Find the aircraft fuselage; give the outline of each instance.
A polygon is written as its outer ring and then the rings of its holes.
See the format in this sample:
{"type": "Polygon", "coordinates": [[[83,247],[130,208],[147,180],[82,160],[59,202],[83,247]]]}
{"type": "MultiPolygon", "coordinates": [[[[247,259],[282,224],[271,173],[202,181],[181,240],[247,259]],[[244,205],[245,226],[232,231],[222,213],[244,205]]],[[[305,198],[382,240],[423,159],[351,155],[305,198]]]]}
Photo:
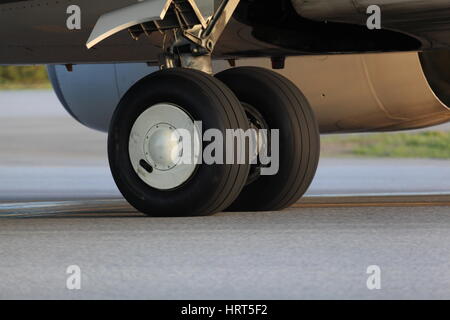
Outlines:
{"type": "MultiPolygon", "coordinates": [[[[450,4],[443,0],[404,0],[378,1],[383,13],[383,30],[368,30],[365,24],[366,14],[363,9],[370,4],[366,1],[356,1],[358,8],[348,7],[349,1],[334,0],[309,2],[285,0],[263,0],[250,2],[242,0],[232,19],[216,47],[214,54],[216,58],[254,57],[265,56],[290,56],[310,54],[366,52],[413,51],[450,47],[450,4]]],[[[81,8],[80,29],[68,29],[67,22],[71,14],[66,11],[75,2],[69,1],[28,0],[22,1],[4,0],[0,2],[0,64],[79,63],[154,61],[160,51],[161,35],[156,32],[149,37],[142,37],[137,41],[132,39],[126,30],[118,33],[90,50],[86,49],[86,42],[98,18],[104,13],[134,4],[136,0],[78,0],[76,4],[81,8]]]]}

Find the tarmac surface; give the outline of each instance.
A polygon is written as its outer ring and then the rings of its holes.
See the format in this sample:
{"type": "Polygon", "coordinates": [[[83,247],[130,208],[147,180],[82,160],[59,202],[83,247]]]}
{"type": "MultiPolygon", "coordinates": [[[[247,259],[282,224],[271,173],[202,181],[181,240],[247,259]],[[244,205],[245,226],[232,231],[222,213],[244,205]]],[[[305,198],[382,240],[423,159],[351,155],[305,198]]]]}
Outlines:
{"type": "Polygon", "coordinates": [[[86,129],[67,116],[50,92],[0,92],[0,298],[5,299],[120,299],[432,299],[450,299],[450,161],[388,159],[322,159],[315,179],[306,197],[291,208],[281,212],[251,213],[221,213],[211,217],[161,218],[146,218],[129,206],[120,195],[110,175],[106,159],[106,135],[86,129]],[[81,273],[81,290],[67,290],[67,268],[73,265],[79,266],[81,273]],[[367,268],[374,265],[381,269],[381,290],[369,290],[367,286],[367,268]]]}

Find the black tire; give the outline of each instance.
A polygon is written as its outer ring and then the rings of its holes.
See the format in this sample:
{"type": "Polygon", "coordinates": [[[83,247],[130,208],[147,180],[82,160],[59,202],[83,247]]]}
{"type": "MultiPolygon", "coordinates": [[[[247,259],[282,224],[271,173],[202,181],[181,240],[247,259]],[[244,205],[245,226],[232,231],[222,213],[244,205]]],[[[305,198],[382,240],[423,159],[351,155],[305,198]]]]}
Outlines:
{"type": "Polygon", "coordinates": [[[260,176],[254,181],[245,186],[238,198],[227,210],[232,211],[266,211],[279,210],[291,206],[306,192],[312,181],[317,168],[320,152],[320,136],[317,123],[313,112],[306,98],[292,82],[284,77],[270,70],[254,67],[240,67],[223,71],[215,76],[224,83],[232,90],[242,103],[248,104],[257,110],[264,119],[269,129],[280,129],[280,162],[278,174],[271,176],[260,176]]]}
{"type": "Polygon", "coordinates": [[[111,172],[119,189],[128,202],[138,210],[149,216],[169,217],[178,216],[196,216],[212,214],[224,210],[236,199],[245,184],[249,170],[249,164],[237,165],[198,165],[193,176],[182,185],[173,190],[165,191],[154,189],[142,181],[133,169],[128,152],[129,136],[133,125],[138,116],[149,107],[158,103],[167,102],[173,103],[183,107],[194,119],[203,122],[203,130],[214,128],[218,129],[225,134],[226,129],[248,129],[248,122],[241,104],[231,90],[218,80],[211,76],[195,70],[179,69],[166,69],[152,74],[142,79],[131,88],[121,100],[113,116],[109,131],[108,144],[108,153],[111,172]]]}

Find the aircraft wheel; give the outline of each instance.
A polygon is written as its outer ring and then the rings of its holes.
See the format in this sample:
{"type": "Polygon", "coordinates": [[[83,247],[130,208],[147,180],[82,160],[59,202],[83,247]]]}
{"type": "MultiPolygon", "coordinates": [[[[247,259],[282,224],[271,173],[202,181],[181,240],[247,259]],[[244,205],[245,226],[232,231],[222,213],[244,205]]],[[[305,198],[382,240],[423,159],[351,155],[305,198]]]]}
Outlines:
{"type": "MultiPolygon", "coordinates": [[[[232,90],[242,103],[248,116],[251,127],[270,130],[279,129],[279,158],[278,173],[271,175],[261,175],[261,168],[265,166],[258,162],[252,166],[247,184],[237,199],[227,210],[232,211],[266,211],[279,210],[291,206],[305,193],[311,183],[317,168],[320,152],[320,137],[317,123],[309,103],[299,89],[290,81],[284,77],[270,70],[254,67],[240,67],[227,70],[215,75],[232,90]]],[[[273,141],[265,141],[259,145],[267,144],[268,154],[274,156],[273,141]]]]}
{"type": "Polygon", "coordinates": [[[248,122],[242,106],[236,96],[223,83],[211,76],[195,70],[179,69],[167,69],[152,74],[142,79],[129,90],[121,100],[113,116],[108,136],[108,153],[111,171],[118,188],[129,203],[140,211],[150,216],[195,216],[212,214],[224,210],[236,199],[245,184],[250,168],[249,164],[202,164],[197,162],[204,148],[202,137],[204,131],[210,129],[219,130],[225,137],[227,129],[248,129],[248,122]],[[201,127],[193,121],[202,121],[201,127]],[[188,153],[191,161],[185,161],[188,153]]]}

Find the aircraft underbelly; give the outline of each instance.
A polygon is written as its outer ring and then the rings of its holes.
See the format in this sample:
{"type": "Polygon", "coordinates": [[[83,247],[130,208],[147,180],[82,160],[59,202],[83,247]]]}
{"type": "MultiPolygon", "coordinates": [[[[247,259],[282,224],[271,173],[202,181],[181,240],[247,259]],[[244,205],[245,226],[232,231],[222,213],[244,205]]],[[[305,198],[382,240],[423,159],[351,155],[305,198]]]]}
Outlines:
{"type": "Polygon", "coordinates": [[[299,15],[305,18],[320,21],[326,21],[339,22],[353,24],[365,25],[368,17],[367,10],[368,7],[375,4],[379,6],[381,10],[381,20],[382,28],[403,32],[414,36],[422,41],[424,48],[429,47],[450,46],[450,4],[448,0],[380,0],[376,1],[368,0],[316,0],[312,1],[300,0],[291,0],[294,7],[299,15]]]}

